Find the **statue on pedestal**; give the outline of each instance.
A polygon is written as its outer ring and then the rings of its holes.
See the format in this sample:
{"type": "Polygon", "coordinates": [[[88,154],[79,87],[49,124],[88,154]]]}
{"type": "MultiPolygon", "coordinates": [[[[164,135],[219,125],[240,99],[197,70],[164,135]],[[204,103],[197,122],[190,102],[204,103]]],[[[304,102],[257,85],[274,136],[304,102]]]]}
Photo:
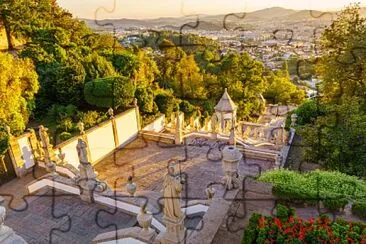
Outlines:
{"type": "Polygon", "coordinates": [[[80,163],[84,163],[85,164],[89,163],[89,160],[88,155],[86,142],[80,138],[79,137],[78,142],[77,147],[76,147],[80,163]]]}
{"type": "Polygon", "coordinates": [[[83,139],[79,138],[78,143],[76,148],[77,150],[80,163],[78,167],[80,172],[80,176],[76,180],[77,184],[81,187],[82,191],[80,196],[83,201],[93,202],[93,192],[101,192],[106,191],[107,187],[106,183],[99,181],[97,178],[93,168],[89,160],[87,149],[87,144],[83,139]]]}
{"type": "Polygon", "coordinates": [[[49,148],[50,146],[50,142],[49,137],[47,131],[49,130],[42,125],[40,125],[39,128],[39,133],[42,144],[42,147],[45,148],[49,148]]]}
{"type": "Polygon", "coordinates": [[[163,186],[164,198],[164,216],[169,218],[172,220],[176,220],[180,219],[183,215],[182,210],[181,212],[180,194],[182,190],[182,185],[180,181],[179,177],[175,176],[175,170],[173,166],[168,167],[168,173],[165,177],[163,186]]]}
{"type": "Polygon", "coordinates": [[[185,216],[181,209],[180,198],[180,194],[183,188],[181,179],[176,174],[174,166],[169,166],[168,170],[168,174],[165,176],[163,188],[164,203],[164,207],[163,211],[164,215],[163,219],[165,223],[166,227],[166,231],[160,233],[156,240],[156,243],[167,244],[179,243],[183,243],[186,235],[185,234],[186,229],[184,223],[185,216]]]}

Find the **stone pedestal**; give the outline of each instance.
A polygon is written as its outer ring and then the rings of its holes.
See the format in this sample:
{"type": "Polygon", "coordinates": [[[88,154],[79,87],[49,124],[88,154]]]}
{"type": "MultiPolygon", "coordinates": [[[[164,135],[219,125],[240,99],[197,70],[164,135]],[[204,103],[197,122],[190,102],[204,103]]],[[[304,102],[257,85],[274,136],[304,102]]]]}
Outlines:
{"type": "Polygon", "coordinates": [[[80,194],[80,198],[84,201],[91,203],[95,203],[94,202],[93,190],[92,192],[91,190],[82,188],[80,194]]]}
{"type": "Polygon", "coordinates": [[[183,143],[183,125],[184,115],[183,116],[182,115],[183,119],[181,118],[181,114],[177,113],[177,116],[175,126],[175,144],[180,145],[183,143]]]}
{"type": "Polygon", "coordinates": [[[108,188],[107,187],[106,183],[98,181],[96,177],[95,173],[90,163],[86,164],[84,163],[80,163],[79,167],[80,175],[76,182],[79,187],[81,188],[81,192],[80,196],[82,200],[89,202],[93,202],[94,200],[93,196],[94,192],[98,192],[100,193],[106,190],[108,188]]]}
{"type": "Polygon", "coordinates": [[[223,160],[222,164],[225,175],[223,179],[226,187],[226,189],[230,190],[234,188],[234,189],[239,187],[241,183],[239,176],[238,167],[240,162],[242,158],[242,154],[241,153],[235,146],[231,145],[230,146],[226,146],[223,151],[223,160]]]}
{"type": "Polygon", "coordinates": [[[166,225],[166,230],[165,232],[161,232],[156,239],[156,243],[161,244],[172,244],[185,243],[186,234],[186,229],[184,225],[185,215],[183,215],[180,219],[176,220],[173,220],[164,216],[163,218],[166,225]]]}

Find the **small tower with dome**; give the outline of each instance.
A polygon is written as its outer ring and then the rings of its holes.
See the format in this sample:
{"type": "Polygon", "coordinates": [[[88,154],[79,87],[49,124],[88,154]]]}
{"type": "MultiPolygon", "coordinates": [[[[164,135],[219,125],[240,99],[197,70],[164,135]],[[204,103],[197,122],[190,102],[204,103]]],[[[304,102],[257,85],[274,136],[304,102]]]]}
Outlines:
{"type": "Polygon", "coordinates": [[[217,105],[214,107],[216,116],[217,116],[217,122],[218,120],[220,130],[224,133],[227,128],[227,124],[231,123],[231,129],[235,127],[236,119],[237,106],[232,100],[227,91],[226,87],[223,95],[217,105]]]}

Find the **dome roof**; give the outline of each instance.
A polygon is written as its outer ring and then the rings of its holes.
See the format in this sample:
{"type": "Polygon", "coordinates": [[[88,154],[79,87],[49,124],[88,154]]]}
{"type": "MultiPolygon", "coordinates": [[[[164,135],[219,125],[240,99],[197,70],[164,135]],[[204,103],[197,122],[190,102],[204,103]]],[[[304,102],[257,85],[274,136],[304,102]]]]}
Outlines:
{"type": "Polygon", "coordinates": [[[232,112],[236,111],[237,107],[230,97],[227,91],[227,89],[226,87],[223,95],[218,103],[214,108],[216,112],[232,112]]]}

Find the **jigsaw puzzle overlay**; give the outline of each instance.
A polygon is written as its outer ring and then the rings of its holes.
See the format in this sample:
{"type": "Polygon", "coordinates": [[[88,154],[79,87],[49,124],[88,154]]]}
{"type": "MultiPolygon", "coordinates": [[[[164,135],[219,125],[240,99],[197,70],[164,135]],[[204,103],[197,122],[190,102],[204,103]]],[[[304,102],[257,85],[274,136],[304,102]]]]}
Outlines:
{"type": "MultiPolygon", "coordinates": [[[[79,172],[85,172],[70,178],[59,172],[56,165],[45,166],[47,173],[41,168],[33,167],[31,173],[10,187],[6,185],[1,186],[0,194],[4,199],[3,205],[8,210],[5,224],[30,243],[91,243],[98,234],[107,233],[104,241],[116,242],[123,236],[128,244],[127,234],[120,230],[141,226],[140,220],[135,217],[142,212],[151,216],[150,222],[153,232],[146,232],[140,240],[154,243],[170,227],[166,219],[167,213],[164,209],[164,203],[179,201],[185,216],[182,226],[184,235],[180,237],[182,243],[198,243],[212,233],[210,242],[215,243],[240,242],[250,217],[256,212],[269,216],[276,216],[276,208],[279,204],[293,206],[293,202],[313,201],[313,206],[295,205],[298,216],[307,219],[326,214],[334,223],[338,217],[358,221],[357,217],[347,215],[343,212],[329,210],[322,205],[325,201],[336,200],[319,192],[327,184],[317,175],[317,195],[307,198],[300,198],[283,199],[273,194],[272,185],[257,180],[266,171],[280,167],[289,168],[301,172],[309,171],[308,167],[314,166],[300,153],[311,148],[295,132],[293,125],[286,139],[284,128],[287,113],[292,113],[294,107],[285,105],[266,106],[264,114],[257,124],[242,122],[236,124],[231,121],[229,132],[225,138],[216,135],[215,125],[221,121],[216,117],[210,121],[211,130],[185,132],[185,127],[181,133],[187,135],[177,144],[177,134],[170,137],[163,133],[140,132],[138,137],[122,147],[117,147],[97,164],[91,166],[87,156],[84,165],[82,161],[84,149],[78,147],[78,157],[80,161],[79,172]],[[231,155],[226,150],[235,144],[242,157],[238,160],[236,175],[228,176],[225,163],[231,155]],[[256,158],[256,145],[245,142],[243,137],[236,139],[236,134],[250,139],[267,138],[261,142],[276,147],[277,154],[269,150],[260,151],[262,158],[256,158]],[[179,198],[175,195],[168,197],[165,189],[170,186],[169,179],[179,182],[182,188],[179,198]],[[27,189],[19,191],[26,183],[49,182],[47,186],[30,194],[27,189]],[[281,154],[287,146],[289,156],[283,159],[281,154]],[[59,184],[70,187],[68,192],[60,188],[59,184]],[[268,124],[272,120],[278,120],[278,124],[268,124]],[[234,144],[230,141],[234,134],[234,144]],[[269,143],[277,140],[282,143],[269,143]],[[145,234],[150,238],[146,241],[145,234]],[[171,175],[169,170],[175,171],[171,175]]],[[[313,28],[312,37],[314,58],[296,60],[296,73],[299,80],[307,80],[310,76],[305,67],[318,65],[322,55],[318,40],[326,26],[318,26],[313,28]]],[[[199,30],[206,21],[201,20],[201,15],[189,16],[189,21],[178,28],[179,38],[175,46],[164,46],[168,51],[180,48],[196,48],[211,50],[213,46],[202,44],[185,43],[184,34],[199,30]]],[[[281,25],[268,33],[271,42],[291,48],[294,52],[304,53],[303,47],[293,48],[293,43],[297,41],[298,30],[281,25]]],[[[228,32],[241,32],[246,35],[248,13],[235,13],[223,14],[220,28],[228,32]]],[[[118,29],[113,22],[101,20],[100,15],[105,16],[115,11],[119,2],[115,0],[95,10],[95,24],[113,34],[115,38],[115,51],[117,51],[118,29]]],[[[346,67],[357,63],[363,56],[364,47],[355,47],[345,50],[334,46],[339,53],[336,61],[346,67]],[[350,58],[344,60],[345,52],[350,58]]],[[[164,39],[164,31],[149,28],[137,48],[149,47],[152,41],[157,47],[164,39]]],[[[317,155],[321,154],[324,129],[336,127],[340,116],[336,109],[334,113],[335,123],[323,124],[313,128],[318,137],[315,143],[319,143],[317,155]]],[[[250,52],[254,50],[263,50],[268,47],[244,41],[236,48],[237,52],[250,52]]],[[[325,18],[332,21],[336,18],[334,12],[321,12],[310,10],[306,14],[315,20],[325,18]]],[[[175,133],[180,130],[179,113],[175,113],[169,127],[175,133]]],[[[358,186],[353,182],[349,182],[347,195],[353,196],[355,202],[360,197],[356,193],[358,186]]],[[[320,113],[323,96],[316,86],[315,109],[320,113]]],[[[211,63],[221,63],[225,55],[217,54],[211,63]]],[[[84,135],[80,133],[77,145],[87,144],[84,135]]],[[[315,157],[312,162],[322,166],[323,159],[315,157]]],[[[99,99],[106,98],[93,91],[99,87],[94,87],[91,92],[99,99]]],[[[133,230],[129,235],[138,240],[138,234],[133,230]]],[[[113,91],[112,105],[118,99],[113,91]]],[[[172,57],[172,62],[179,61],[181,57],[172,57]]],[[[363,146],[364,139],[360,138],[359,147],[363,146]]],[[[184,3],[180,12],[186,13],[184,3]]],[[[108,147],[101,147],[97,150],[108,150],[108,147]]],[[[245,69],[251,70],[253,66],[248,65],[245,69]]],[[[35,128],[37,133],[41,133],[41,129],[35,128]]],[[[115,119],[112,110],[111,121],[115,119]]]]}

